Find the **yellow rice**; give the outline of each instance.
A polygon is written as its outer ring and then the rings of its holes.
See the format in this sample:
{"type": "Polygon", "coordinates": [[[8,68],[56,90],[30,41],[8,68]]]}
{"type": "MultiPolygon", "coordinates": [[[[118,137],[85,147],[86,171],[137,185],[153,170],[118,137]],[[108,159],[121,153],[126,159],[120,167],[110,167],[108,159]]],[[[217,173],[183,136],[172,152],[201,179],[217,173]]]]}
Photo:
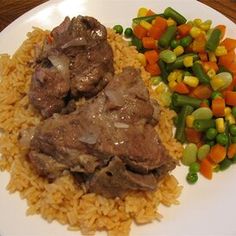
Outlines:
{"type": "MultiPolygon", "coordinates": [[[[107,199],[93,193],[85,193],[82,187],[77,186],[70,175],[59,178],[53,183],[49,184],[46,180],[38,176],[31,167],[25,158],[27,151],[18,143],[18,135],[20,130],[28,127],[35,126],[40,122],[41,118],[37,111],[35,111],[28,101],[27,93],[33,71],[32,65],[35,55],[35,47],[40,46],[48,32],[35,27],[32,32],[28,33],[27,38],[15,54],[11,57],[5,54],[0,56],[0,129],[4,131],[0,138],[0,151],[3,155],[0,159],[0,170],[7,170],[10,174],[10,181],[7,187],[8,191],[12,193],[18,191],[22,199],[26,199],[28,204],[27,215],[40,214],[43,218],[49,222],[54,220],[66,225],[71,230],[79,230],[83,233],[93,233],[99,230],[104,230],[108,232],[108,235],[128,235],[133,221],[139,224],[148,223],[156,219],[160,220],[162,216],[158,211],[159,203],[168,206],[179,203],[177,199],[180,194],[182,188],[178,183],[175,177],[171,175],[166,176],[160,184],[158,189],[154,192],[131,192],[123,199],[118,198],[114,199],[107,199]]],[[[128,47],[128,43],[123,40],[121,36],[115,34],[112,30],[108,30],[108,39],[114,52],[115,66],[116,73],[120,72],[124,66],[133,66],[141,69],[141,74],[144,81],[148,88],[151,89],[149,83],[149,74],[146,72],[137,59],[137,52],[134,47],[128,47]]],[[[156,128],[163,143],[173,157],[177,159],[181,156],[182,150],[182,146],[172,138],[172,119],[176,114],[171,110],[161,107],[161,112],[160,123],[156,128]]]]}

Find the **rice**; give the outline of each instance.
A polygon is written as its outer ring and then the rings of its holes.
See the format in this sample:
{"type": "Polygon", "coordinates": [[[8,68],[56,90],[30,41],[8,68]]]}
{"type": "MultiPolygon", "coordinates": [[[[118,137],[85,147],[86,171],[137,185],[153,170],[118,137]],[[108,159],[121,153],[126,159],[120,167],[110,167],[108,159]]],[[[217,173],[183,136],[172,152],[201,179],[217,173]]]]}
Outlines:
{"type": "MultiPolygon", "coordinates": [[[[27,93],[33,71],[32,67],[35,54],[35,48],[41,45],[48,32],[35,27],[32,32],[28,33],[27,38],[22,45],[11,58],[5,54],[0,56],[0,128],[3,132],[0,138],[0,151],[2,154],[0,161],[0,170],[10,172],[10,181],[7,187],[8,191],[12,193],[18,191],[22,199],[26,199],[28,204],[27,215],[40,214],[46,221],[51,222],[55,220],[67,226],[69,230],[79,230],[84,234],[92,234],[98,231],[103,230],[107,231],[109,236],[116,235],[128,235],[133,221],[139,224],[149,223],[155,220],[161,220],[162,216],[158,211],[158,207],[161,203],[167,206],[180,203],[177,200],[182,188],[176,179],[173,175],[168,175],[160,182],[159,187],[155,192],[130,192],[125,198],[108,199],[93,193],[85,193],[83,189],[74,183],[73,178],[69,175],[62,176],[52,183],[48,183],[47,181],[36,174],[26,159],[27,150],[20,145],[18,141],[19,130],[29,127],[35,126],[40,122],[41,118],[39,114],[29,103],[27,93]]],[[[146,72],[137,59],[138,52],[133,47],[129,47],[127,42],[123,40],[121,36],[115,34],[112,30],[108,30],[108,40],[112,47],[114,53],[115,65],[115,72],[118,73],[126,66],[133,66],[141,69],[141,75],[147,86],[150,89],[149,79],[150,75],[146,72]]],[[[173,157],[178,159],[181,155],[182,151],[182,146],[172,138],[172,120],[175,114],[172,110],[161,107],[161,115],[159,124],[156,128],[163,143],[173,157]]]]}

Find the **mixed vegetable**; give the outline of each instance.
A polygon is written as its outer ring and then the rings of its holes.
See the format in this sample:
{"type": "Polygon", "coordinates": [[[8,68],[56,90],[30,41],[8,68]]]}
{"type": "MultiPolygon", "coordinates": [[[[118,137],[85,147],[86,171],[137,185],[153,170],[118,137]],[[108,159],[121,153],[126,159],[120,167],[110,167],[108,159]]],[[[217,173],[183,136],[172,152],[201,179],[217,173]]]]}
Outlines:
{"type": "MultiPolygon", "coordinates": [[[[212,20],[203,21],[200,19],[196,19],[189,21],[174,9],[167,7],[162,14],[157,14],[150,9],[139,8],[137,17],[132,20],[132,28],[128,28],[124,30],[124,36],[130,40],[131,44],[135,46],[139,52],[138,58],[145,68],[152,76],[150,81],[157,94],[160,94],[164,105],[176,111],[178,115],[174,122],[176,126],[175,138],[182,143],[186,145],[183,153],[182,162],[184,165],[189,166],[189,171],[186,178],[188,182],[192,184],[198,181],[198,171],[208,179],[212,179],[213,172],[227,169],[232,163],[236,163],[236,55],[235,51],[236,47],[236,39],[225,37],[226,29],[226,25],[219,25],[212,27],[212,20]]],[[[123,26],[117,25],[113,28],[118,34],[123,34],[123,26]]]]}

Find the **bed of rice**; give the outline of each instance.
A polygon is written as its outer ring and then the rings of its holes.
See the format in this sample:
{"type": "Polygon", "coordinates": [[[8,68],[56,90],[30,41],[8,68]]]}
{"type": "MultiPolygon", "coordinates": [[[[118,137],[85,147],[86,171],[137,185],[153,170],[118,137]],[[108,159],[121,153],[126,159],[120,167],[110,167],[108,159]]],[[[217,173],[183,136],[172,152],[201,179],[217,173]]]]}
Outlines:
{"type": "MultiPolygon", "coordinates": [[[[18,191],[23,199],[27,200],[28,206],[27,215],[39,214],[49,222],[56,220],[62,224],[66,224],[69,230],[79,230],[85,234],[94,232],[98,230],[106,230],[109,235],[128,235],[133,221],[139,224],[148,223],[156,219],[160,220],[162,216],[158,211],[158,205],[161,204],[168,206],[179,203],[177,199],[180,194],[182,188],[178,183],[175,177],[171,175],[166,176],[160,184],[158,190],[154,192],[131,192],[123,199],[107,199],[93,193],[84,193],[83,188],[75,185],[71,176],[65,176],[58,178],[55,182],[50,184],[44,179],[40,177],[32,170],[30,165],[25,158],[27,150],[21,146],[18,141],[19,130],[36,125],[40,122],[40,115],[32,107],[28,101],[27,93],[33,71],[32,67],[34,58],[36,45],[41,45],[48,32],[35,28],[32,32],[28,33],[27,38],[15,54],[11,57],[5,54],[0,56],[0,128],[3,132],[0,138],[0,151],[2,154],[0,161],[0,170],[9,172],[11,177],[7,189],[12,193],[18,191]]],[[[108,39],[114,51],[116,73],[120,72],[124,66],[133,66],[141,69],[142,77],[149,89],[149,74],[146,72],[137,59],[137,52],[134,47],[128,47],[128,43],[123,40],[121,36],[114,34],[113,30],[108,30],[108,39]]],[[[172,119],[175,115],[174,112],[166,108],[161,107],[161,115],[159,124],[157,130],[163,143],[173,157],[178,159],[182,153],[182,146],[172,138],[172,119]]]]}

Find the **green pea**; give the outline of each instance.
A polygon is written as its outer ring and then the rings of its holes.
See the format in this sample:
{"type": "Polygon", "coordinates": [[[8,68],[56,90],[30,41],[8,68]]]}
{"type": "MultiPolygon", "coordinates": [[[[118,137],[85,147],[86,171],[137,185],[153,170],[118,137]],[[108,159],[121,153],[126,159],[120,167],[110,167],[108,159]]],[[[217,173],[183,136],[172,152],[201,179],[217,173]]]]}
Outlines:
{"type": "Polygon", "coordinates": [[[132,28],[126,28],[124,32],[125,37],[127,38],[131,38],[133,36],[133,32],[132,28]]]}
{"type": "Polygon", "coordinates": [[[198,177],[197,173],[193,173],[191,172],[187,174],[186,179],[189,184],[193,184],[197,182],[198,178],[198,177]]]}
{"type": "Polygon", "coordinates": [[[196,162],[197,156],[197,148],[196,144],[192,143],[191,143],[187,145],[186,146],[183,152],[182,163],[187,166],[188,166],[193,163],[196,162]]]}
{"type": "Polygon", "coordinates": [[[172,51],[168,49],[164,50],[160,53],[160,59],[165,62],[168,63],[173,63],[176,59],[176,54],[172,51]]]}
{"type": "Polygon", "coordinates": [[[236,106],[233,107],[231,112],[234,117],[236,117],[236,106]]]}
{"type": "Polygon", "coordinates": [[[123,33],[123,27],[120,25],[115,25],[113,28],[113,29],[116,33],[121,34],[123,33]]]}
{"type": "Polygon", "coordinates": [[[235,124],[231,124],[233,125],[230,125],[229,129],[231,134],[234,136],[236,136],[236,125],[235,124]]]}
{"type": "Polygon", "coordinates": [[[139,51],[143,49],[142,41],[139,39],[135,37],[133,37],[131,41],[133,43],[131,44],[137,47],[135,48],[139,51]]]}
{"type": "Polygon", "coordinates": [[[189,46],[192,41],[192,37],[188,35],[189,36],[183,37],[185,38],[180,39],[180,44],[182,47],[186,47],[189,46]]]}
{"type": "Polygon", "coordinates": [[[222,171],[228,169],[232,163],[228,158],[226,158],[221,162],[220,162],[219,166],[220,164],[220,170],[222,171]]]}
{"type": "Polygon", "coordinates": [[[155,86],[159,84],[162,80],[161,76],[154,76],[156,77],[151,77],[151,84],[155,86]]]}
{"type": "Polygon", "coordinates": [[[228,137],[225,133],[221,133],[217,135],[216,138],[217,143],[224,146],[227,145],[229,140],[228,141],[228,137]]]}
{"type": "Polygon", "coordinates": [[[236,136],[231,136],[231,141],[232,143],[236,143],[236,136]]]}
{"type": "Polygon", "coordinates": [[[170,44],[171,48],[173,49],[180,45],[180,41],[175,39],[173,39],[170,44]]]}
{"type": "Polygon", "coordinates": [[[206,138],[209,140],[214,140],[218,132],[217,131],[215,128],[209,128],[206,132],[206,138]]]}
{"type": "Polygon", "coordinates": [[[214,99],[219,98],[217,97],[222,97],[222,94],[221,93],[217,91],[213,91],[211,95],[211,98],[214,99]]]}
{"type": "Polygon", "coordinates": [[[195,162],[193,163],[189,166],[189,172],[194,173],[195,173],[199,172],[200,168],[200,167],[199,163],[195,162]]]}
{"type": "Polygon", "coordinates": [[[205,141],[207,142],[205,143],[211,147],[215,145],[215,141],[213,140],[212,140],[205,141]]]}
{"type": "Polygon", "coordinates": [[[202,161],[208,154],[210,150],[210,146],[209,144],[205,144],[203,145],[198,149],[197,156],[198,160],[202,161]]]}

